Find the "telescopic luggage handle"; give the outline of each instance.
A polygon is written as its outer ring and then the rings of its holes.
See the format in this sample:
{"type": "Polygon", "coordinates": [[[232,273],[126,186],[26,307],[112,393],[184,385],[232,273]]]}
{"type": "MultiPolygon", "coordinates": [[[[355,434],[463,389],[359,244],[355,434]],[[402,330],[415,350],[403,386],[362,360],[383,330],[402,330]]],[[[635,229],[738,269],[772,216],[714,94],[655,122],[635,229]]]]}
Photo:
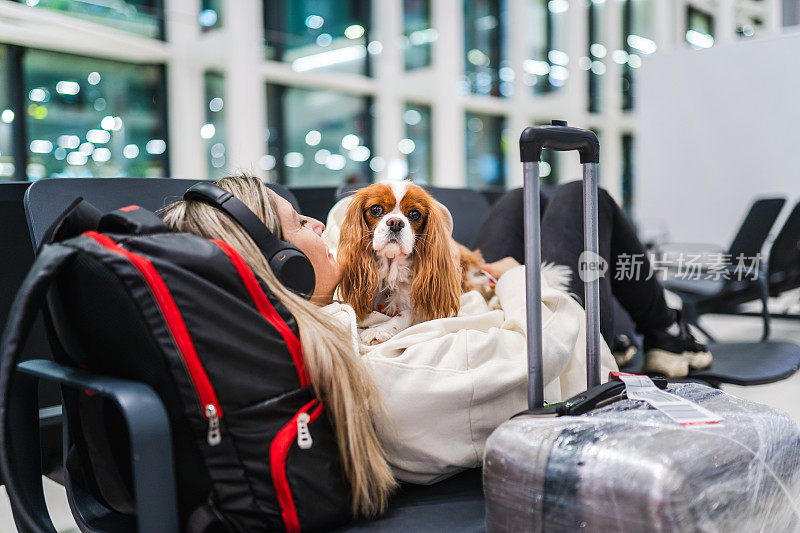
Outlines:
{"type": "Polygon", "coordinates": [[[528,353],[528,403],[531,410],[540,408],[544,405],[542,363],[541,268],[540,204],[539,162],[542,148],[559,151],[578,151],[583,165],[584,201],[584,253],[581,257],[580,272],[586,272],[585,283],[587,377],[587,387],[591,388],[601,383],[600,361],[599,292],[598,252],[597,165],[599,161],[599,143],[595,132],[567,126],[566,121],[553,121],[551,126],[527,127],[520,136],[520,153],[523,166],[525,208],[524,213],[527,319],[528,353]]]}

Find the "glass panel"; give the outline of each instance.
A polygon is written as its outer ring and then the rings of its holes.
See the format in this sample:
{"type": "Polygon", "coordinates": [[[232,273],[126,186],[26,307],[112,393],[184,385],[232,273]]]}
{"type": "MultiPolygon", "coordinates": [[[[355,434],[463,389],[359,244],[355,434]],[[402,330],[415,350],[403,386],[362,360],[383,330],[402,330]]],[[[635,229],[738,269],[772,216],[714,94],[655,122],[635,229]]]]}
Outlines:
{"type": "Polygon", "coordinates": [[[403,28],[403,44],[405,52],[405,65],[406,71],[429,66],[431,62],[432,44],[438,39],[438,32],[431,27],[430,12],[430,0],[403,0],[404,9],[403,28]]]}
{"type": "Polygon", "coordinates": [[[656,44],[653,40],[653,10],[652,0],[625,0],[622,23],[624,50],[612,52],[612,59],[619,64],[622,64],[622,103],[623,109],[628,110],[633,109],[635,96],[634,69],[641,67],[642,57],[651,54],[656,51],[656,44]]]}
{"type": "Polygon", "coordinates": [[[714,24],[712,15],[688,5],[687,10],[686,29],[687,29],[685,37],[690,46],[695,49],[702,49],[711,47],[714,43],[714,24]]]}
{"type": "MultiPolygon", "coordinates": [[[[561,159],[563,153],[552,150],[542,150],[539,174],[541,180],[541,184],[545,186],[555,186],[561,183],[561,159]]],[[[537,125],[550,125],[552,121],[543,121],[535,123],[537,125]]]]}
{"type": "Polygon", "coordinates": [[[371,158],[371,132],[370,101],[368,97],[355,96],[324,89],[313,89],[268,85],[267,89],[268,105],[268,153],[259,162],[260,168],[276,173],[277,181],[290,185],[338,185],[344,183],[362,183],[372,181],[372,171],[382,171],[386,163],[378,157],[371,158]]]}
{"type": "Polygon", "coordinates": [[[403,115],[403,119],[406,125],[406,139],[401,140],[400,151],[407,154],[408,177],[415,182],[431,184],[432,160],[431,108],[427,105],[407,104],[403,115]]]}
{"type": "Polygon", "coordinates": [[[567,11],[570,4],[565,0],[534,0],[528,2],[526,25],[530,30],[528,34],[529,57],[523,62],[524,78],[524,83],[532,87],[535,94],[547,93],[556,90],[564,85],[568,77],[567,65],[570,59],[565,50],[565,38],[567,11]]]}
{"type": "MultiPolygon", "coordinates": [[[[501,0],[465,0],[464,6],[465,42],[465,83],[467,92],[484,95],[507,96],[513,92],[513,73],[510,80],[501,80],[500,71],[505,67],[510,67],[505,57],[504,32],[505,1],[501,0]]],[[[504,77],[508,78],[507,71],[503,70],[504,77]]]]}
{"type": "Polygon", "coordinates": [[[160,66],[131,64],[29,49],[24,55],[23,66],[27,107],[25,115],[29,143],[28,178],[33,179],[48,177],[116,177],[125,176],[148,177],[167,175],[167,162],[165,120],[164,69],[160,66]]]}
{"type": "Polygon", "coordinates": [[[224,77],[217,73],[206,73],[204,77],[205,93],[205,112],[206,122],[201,129],[201,135],[206,141],[208,172],[209,179],[215,180],[229,174],[226,165],[226,141],[224,99],[224,77]]]}
{"type": "Polygon", "coordinates": [[[0,45],[0,181],[5,181],[13,179],[15,169],[13,151],[13,124],[16,117],[12,107],[9,83],[10,71],[8,47],[0,45]]]}
{"type": "Polygon", "coordinates": [[[471,113],[466,113],[466,134],[467,186],[480,189],[505,186],[505,151],[507,143],[505,137],[505,117],[471,113]]]}
{"type": "Polygon", "coordinates": [[[345,2],[334,0],[264,0],[264,18],[266,54],[267,59],[290,63],[296,72],[311,72],[330,71],[369,75],[368,52],[379,53],[381,44],[368,41],[370,0],[352,0],[345,2]]]}
{"type": "Polygon", "coordinates": [[[764,24],[762,19],[757,17],[748,17],[737,24],[736,32],[739,37],[747,38],[755,36],[758,33],[763,29],[764,24]]]}
{"type": "Polygon", "coordinates": [[[223,23],[223,13],[222,0],[202,0],[201,6],[201,10],[199,14],[198,21],[201,27],[202,31],[206,31],[222,27],[223,23]]]}
{"type": "Polygon", "coordinates": [[[606,63],[608,52],[604,43],[606,38],[603,29],[603,21],[605,5],[605,1],[591,0],[588,4],[588,56],[581,58],[581,68],[588,71],[588,108],[590,113],[600,113],[602,109],[602,77],[606,70],[606,63]]]}
{"type": "Polygon", "coordinates": [[[631,212],[633,201],[633,189],[634,185],[633,166],[633,145],[634,139],[631,134],[623,134],[622,139],[622,207],[627,213],[631,212]]]}
{"type": "Polygon", "coordinates": [[[83,0],[18,0],[32,7],[39,7],[64,12],[68,14],[91,22],[116,28],[148,37],[163,39],[163,0],[121,0],[105,1],[83,0]]]}

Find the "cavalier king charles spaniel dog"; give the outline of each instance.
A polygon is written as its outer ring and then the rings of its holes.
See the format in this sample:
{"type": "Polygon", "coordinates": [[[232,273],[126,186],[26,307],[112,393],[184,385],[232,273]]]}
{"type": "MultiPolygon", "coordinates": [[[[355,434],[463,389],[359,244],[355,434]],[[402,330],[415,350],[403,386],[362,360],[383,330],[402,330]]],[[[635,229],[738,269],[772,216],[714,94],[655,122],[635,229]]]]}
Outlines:
{"type": "Polygon", "coordinates": [[[363,344],[378,344],[417,322],[456,315],[460,307],[460,296],[466,291],[477,289],[488,299],[493,289],[493,279],[481,270],[483,260],[479,251],[471,251],[452,238],[452,220],[448,210],[421,187],[407,181],[384,181],[362,188],[354,193],[341,226],[337,256],[344,273],[339,288],[341,299],[353,308],[363,329],[360,335],[363,344]]]}

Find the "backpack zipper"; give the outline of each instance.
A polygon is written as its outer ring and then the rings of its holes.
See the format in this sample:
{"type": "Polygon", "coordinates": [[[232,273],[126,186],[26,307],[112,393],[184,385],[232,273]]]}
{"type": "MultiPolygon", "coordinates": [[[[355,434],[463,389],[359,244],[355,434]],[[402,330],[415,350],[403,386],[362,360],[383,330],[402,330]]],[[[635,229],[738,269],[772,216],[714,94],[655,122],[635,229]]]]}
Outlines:
{"type": "Polygon", "coordinates": [[[270,447],[270,469],[284,524],[287,532],[292,533],[300,531],[299,519],[286,472],[288,454],[292,444],[296,442],[300,450],[306,450],[311,448],[313,441],[310,434],[309,425],[321,415],[324,405],[315,398],[303,406],[288,423],[282,427],[273,440],[270,447]]]}
{"type": "Polygon", "coordinates": [[[304,412],[298,415],[297,420],[297,444],[300,449],[309,449],[314,444],[308,428],[308,424],[310,421],[310,417],[308,413],[304,412]]]}
{"type": "Polygon", "coordinates": [[[217,446],[221,441],[221,435],[219,417],[215,404],[208,404],[205,408],[205,415],[208,421],[208,426],[207,441],[210,446],[217,446]]]}

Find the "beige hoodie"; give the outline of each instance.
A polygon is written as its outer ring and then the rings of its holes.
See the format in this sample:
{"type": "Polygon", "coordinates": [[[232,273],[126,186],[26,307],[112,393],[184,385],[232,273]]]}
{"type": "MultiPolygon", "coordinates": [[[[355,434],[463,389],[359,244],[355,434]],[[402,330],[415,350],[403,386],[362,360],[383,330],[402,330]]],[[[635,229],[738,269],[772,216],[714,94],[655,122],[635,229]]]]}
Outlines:
{"type": "MultiPolygon", "coordinates": [[[[456,317],[437,319],[414,325],[378,346],[358,345],[359,353],[367,360],[385,408],[376,421],[379,434],[398,479],[416,483],[432,483],[461,471],[481,465],[485,441],[490,433],[505,420],[527,407],[527,374],[524,267],[518,266],[508,271],[499,279],[495,290],[497,298],[490,304],[475,290],[462,295],[460,311],[456,317]]],[[[546,402],[561,401],[585,389],[585,313],[582,307],[565,292],[568,270],[563,267],[544,266],[542,270],[543,365],[546,402]]],[[[356,318],[352,308],[336,301],[324,309],[348,325],[354,335],[354,351],[358,342],[356,318]]],[[[344,210],[341,206],[346,197],[331,210],[324,238],[334,251],[344,210]]],[[[604,342],[601,348],[603,377],[617,366],[604,342]]]]}

